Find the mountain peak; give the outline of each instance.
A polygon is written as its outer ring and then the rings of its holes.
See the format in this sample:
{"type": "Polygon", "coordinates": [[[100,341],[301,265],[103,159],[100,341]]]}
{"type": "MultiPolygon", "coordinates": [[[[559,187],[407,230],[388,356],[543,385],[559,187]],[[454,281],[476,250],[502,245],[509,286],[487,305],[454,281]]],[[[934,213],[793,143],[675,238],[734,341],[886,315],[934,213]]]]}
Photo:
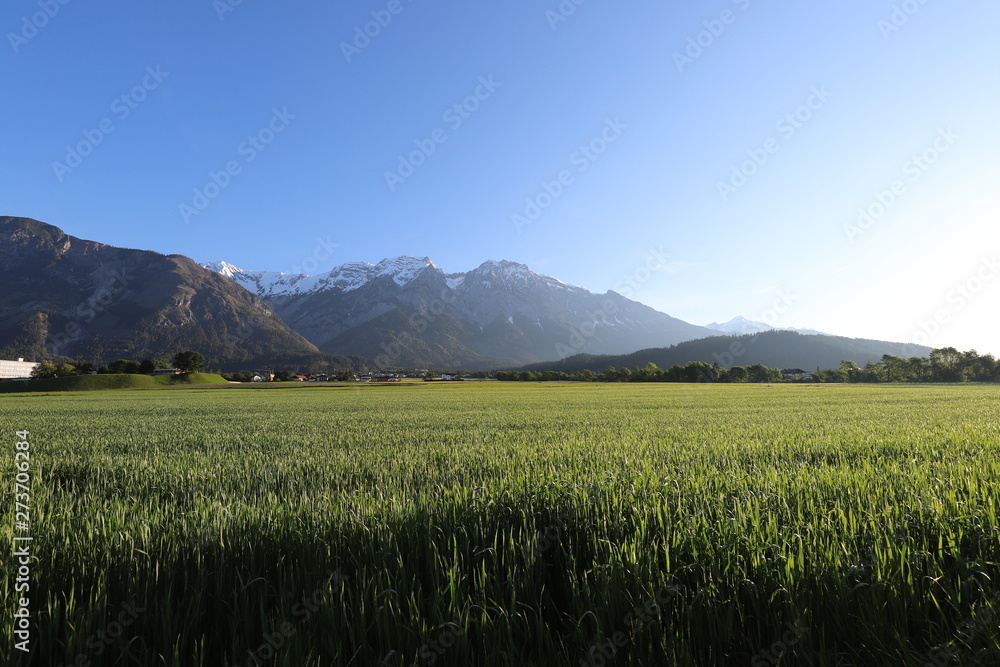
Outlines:
{"type": "Polygon", "coordinates": [[[501,268],[499,269],[517,269],[530,270],[525,264],[504,259],[500,260],[491,260],[484,261],[477,269],[501,268]]]}
{"type": "Polygon", "coordinates": [[[201,263],[202,267],[220,274],[231,279],[238,274],[243,272],[243,270],[225,261],[220,261],[216,262],[201,263]]]}
{"type": "Polygon", "coordinates": [[[466,275],[472,275],[498,279],[505,284],[512,284],[525,285],[529,283],[536,284],[542,284],[552,287],[585,292],[589,292],[585,288],[567,283],[551,276],[534,272],[525,264],[504,259],[502,260],[488,260],[466,275]]]}
{"type": "Polygon", "coordinates": [[[396,284],[402,286],[410,282],[422,271],[427,268],[438,269],[429,257],[419,258],[408,256],[398,256],[400,257],[382,259],[375,267],[375,277],[386,275],[391,276],[396,284]]]}
{"type": "Polygon", "coordinates": [[[789,331],[811,335],[830,335],[813,329],[805,328],[783,327],[778,327],[762,322],[751,320],[742,316],[738,316],[726,322],[722,323],[713,322],[707,325],[706,328],[728,335],[740,335],[761,333],[767,331],[777,330],[778,331],[789,331]]]}

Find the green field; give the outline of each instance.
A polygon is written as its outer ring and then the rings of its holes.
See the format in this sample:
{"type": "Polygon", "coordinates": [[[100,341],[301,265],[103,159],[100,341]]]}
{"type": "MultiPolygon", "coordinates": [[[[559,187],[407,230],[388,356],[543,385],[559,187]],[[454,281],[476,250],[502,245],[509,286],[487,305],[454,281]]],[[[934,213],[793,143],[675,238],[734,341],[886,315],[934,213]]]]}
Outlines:
{"type": "Polygon", "coordinates": [[[3,505],[2,664],[219,666],[406,665],[1000,665],[1000,386],[960,386],[577,384],[428,383],[398,386],[320,386],[254,391],[199,388],[0,396],[4,487],[14,487],[16,431],[29,430],[30,456],[32,653],[13,650],[14,576],[8,558],[15,534],[13,493],[3,505]]]}

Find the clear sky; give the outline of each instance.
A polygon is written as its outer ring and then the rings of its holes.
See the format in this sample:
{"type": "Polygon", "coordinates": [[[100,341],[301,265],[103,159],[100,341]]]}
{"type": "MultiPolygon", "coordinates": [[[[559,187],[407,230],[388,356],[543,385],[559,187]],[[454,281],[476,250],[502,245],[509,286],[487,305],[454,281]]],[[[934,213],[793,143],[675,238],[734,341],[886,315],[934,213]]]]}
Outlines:
{"type": "Polygon", "coordinates": [[[631,280],[633,298],[697,325],[738,316],[854,336],[921,342],[1000,354],[1000,257],[1000,122],[1000,5],[994,0],[846,0],[822,3],[764,0],[693,2],[579,0],[502,3],[409,0],[349,2],[237,0],[7,0],[0,11],[0,76],[5,94],[0,139],[0,214],[35,217],[79,237],[256,269],[321,272],[341,263],[401,255],[430,256],[445,272],[468,271],[488,259],[510,259],[600,293],[631,280]],[[671,257],[666,269],[646,270],[653,252],[671,257]]]}

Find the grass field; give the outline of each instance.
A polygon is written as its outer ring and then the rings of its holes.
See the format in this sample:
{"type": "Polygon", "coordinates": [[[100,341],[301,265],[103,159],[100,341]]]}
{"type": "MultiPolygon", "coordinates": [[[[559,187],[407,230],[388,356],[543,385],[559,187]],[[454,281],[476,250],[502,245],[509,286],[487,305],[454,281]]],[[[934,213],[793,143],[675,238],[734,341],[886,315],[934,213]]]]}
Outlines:
{"type": "MultiPolygon", "coordinates": [[[[411,386],[153,390],[0,396],[4,488],[14,487],[16,431],[30,431],[32,653],[13,650],[14,576],[4,555],[0,664],[36,665],[305,666],[318,665],[1000,665],[1000,387],[425,383],[411,386]]],[[[16,534],[12,493],[0,510],[5,555],[16,534]]]]}

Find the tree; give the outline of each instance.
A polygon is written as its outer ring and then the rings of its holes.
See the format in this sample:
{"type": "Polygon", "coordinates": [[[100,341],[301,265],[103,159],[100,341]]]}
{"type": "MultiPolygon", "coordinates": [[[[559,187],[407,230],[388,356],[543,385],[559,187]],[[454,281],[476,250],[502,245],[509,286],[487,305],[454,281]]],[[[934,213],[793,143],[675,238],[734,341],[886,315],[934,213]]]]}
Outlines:
{"type": "Polygon", "coordinates": [[[730,382],[744,382],[747,380],[748,376],[746,368],[739,366],[733,366],[729,371],[728,378],[730,382]]]}
{"type": "Polygon", "coordinates": [[[847,382],[855,382],[859,381],[861,374],[861,370],[855,362],[850,360],[842,360],[839,369],[846,379],[847,382]]]}
{"type": "Polygon", "coordinates": [[[662,371],[654,362],[648,362],[646,366],[633,374],[635,379],[635,380],[643,382],[658,381],[662,379],[662,371]]]}
{"type": "Polygon", "coordinates": [[[932,377],[932,381],[941,382],[957,382],[962,380],[961,371],[961,364],[964,356],[954,347],[948,347],[932,350],[929,356],[929,361],[932,377]]]}
{"type": "Polygon", "coordinates": [[[140,373],[145,374],[152,374],[154,370],[170,367],[169,366],[171,362],[161,359],[152,358],[144,360],[140,363],[140,373]]]}
{"type": "Polygon", "coordinates": [[[880,363],[869,360],[866,363],[861,373],[860,381],[874,383],[887,381],[884,367],[880,363]]]}
{"type": "Polygon", "coordinates": [[[884,380],[888,382],[896,382],[908,380],[910,376],[907,362],[902,357],[886,354],[881,357],[880,365],[884,371],[884,380]]]}
{"type": "Polygon", "coordinates": [[[906,361],[907,374],[915,381],[922,382],[931,380],[930,374],[931,372],[928,359],[923,357],[912,357],[906,361]]]}
{"type": "Polygon", "coordinates": [[[108,369],[111,374],[140,374],[140,365],[137,361],[123,359],[119,359],[108,364],[108,369]]]}
{"type": "Polygon", "coordinates": [[[78,374],[76,367],[70,363],[60,363],[56,368],[56,377],[63,377],[70,376],[78,374]]]}
{"type": "Polygon", "coordinates": [[[838,369],[827,368],[817,371],[813,376],[816,381],[827,383],[842,383],[847,382],[847,378],[846,374],[838,369]]]}
{"type": "Polygon", "coordinates": [[[695,383],[713,383],[717,381],[718,375],[716,368],[705,362],[699,361],[690,361],[684,368],[684,377],[686,382],[695,383]]]}
{"type": "Polygon", "coordinates": [[[56,376],[57,367],[52,361],[41,361],[32,371],[30,377],[34,379],[49,378],[56,376]]]}
{"type": "Polygon", "coordinates": [[[961,357],[956,364],[959,369],[958,374],[960,381],[974,381],[983,375],[983,358],[979,356],[977,350],[973,349],[961,354],[961,357]]]}
{"type": "Polygon", "coordinates": [[[992,355],[988,354],[977,358],[977,368],[975,380],[981,382],[992,382],[1000,380],[1000,366],[995,358],[992,355]]]}
{"type": "Polygon", "coordinates": [[[192,373],[200,371],[205,367],[206,363],[205,357],[199,352],[191,350],[181,352],[174,356],[173,363],[175,367],[186,373],[192,373]]]}
{"type": "Polygon", "coordinates": [[[747,368],[747,373],[749,382],[756,383],[764,383],[779,380],[781,377],[781,370],[769,368],[761,364],[754,364],[747,368]]]}

